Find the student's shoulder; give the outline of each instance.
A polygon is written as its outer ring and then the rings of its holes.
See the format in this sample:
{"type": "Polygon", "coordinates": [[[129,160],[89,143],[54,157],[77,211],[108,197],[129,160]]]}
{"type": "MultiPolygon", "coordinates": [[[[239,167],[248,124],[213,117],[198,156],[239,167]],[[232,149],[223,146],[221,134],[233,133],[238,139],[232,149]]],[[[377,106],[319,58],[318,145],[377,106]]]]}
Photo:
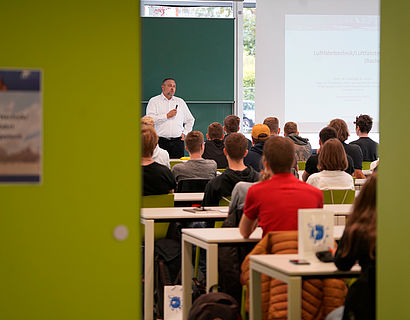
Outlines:
{"type": "Polygon", "coordinates": [[[157,162],[155,162],[150,166],[157,171],[170,172],[172,171],[168,168],[168,167],[157,162]]]}
{"type": "Polygon", "coordinates": [[[174,165],[171,171],[173,172],[176,171],[183,170],[186,165],[186,163],[182,162],[184,163],[178,163],[174,165]]]}

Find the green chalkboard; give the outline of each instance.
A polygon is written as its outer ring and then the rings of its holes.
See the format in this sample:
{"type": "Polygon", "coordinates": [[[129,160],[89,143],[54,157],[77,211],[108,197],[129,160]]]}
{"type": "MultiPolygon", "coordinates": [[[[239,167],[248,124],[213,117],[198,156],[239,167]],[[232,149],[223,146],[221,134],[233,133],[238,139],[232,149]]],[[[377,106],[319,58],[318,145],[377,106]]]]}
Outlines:
{"type": "Polygon", "coordinates": [[[177,83],[177,90],[176,95],[187,101],[223,101],[232,102],[234,98],[234,19],[186,18],[142,18],[142,41],[143,89],[142,100],[147,101],[152,97],[159,94],[162,79],[169,77],[175,78],[177,83]]]}

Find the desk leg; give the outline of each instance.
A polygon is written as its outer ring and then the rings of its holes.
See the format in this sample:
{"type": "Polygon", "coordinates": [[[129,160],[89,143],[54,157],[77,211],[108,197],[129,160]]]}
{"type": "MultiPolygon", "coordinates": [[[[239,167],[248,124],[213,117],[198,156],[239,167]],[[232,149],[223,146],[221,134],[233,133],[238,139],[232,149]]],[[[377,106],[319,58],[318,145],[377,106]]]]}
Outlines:
{"type": "Polygon", "coordinates": [[[218,245],[216,244],[209,244],[206,253],[207,272],[206,279],[206,284],[207,292],[209,292],[210,288],[214,285],[218,284],[218,245]]]}
{"type": "Polygon", "coordinates": [[[145,220],[145,236],[144,273],[144,320],[153,320],[153,305],[154,283],[154,275],[153,277],[154,269],[154,220],[145,220]]]}
{"type": "Polygon", "coordinates": [[[301,277],[296,276],[294,277],[290,277],[288,284],[288,320],[301,319],[302,309],[302,281],[301,277]]]}
{"type": "Polygon", "coordinates": [[[249,300],[250,306],[250,320],[261,320],[262,318],[261,305],[261,273],[253,269],[250,269],[250,296],[249,300]]]}
{"type": "Polygon", "coordinates": [[[182,275],[183,297],[183,319],[186,320],[188,317],[189,311],[191,307],[192,303],[192,244],[185,240],[184,234],[182,236],[182,275]]]}

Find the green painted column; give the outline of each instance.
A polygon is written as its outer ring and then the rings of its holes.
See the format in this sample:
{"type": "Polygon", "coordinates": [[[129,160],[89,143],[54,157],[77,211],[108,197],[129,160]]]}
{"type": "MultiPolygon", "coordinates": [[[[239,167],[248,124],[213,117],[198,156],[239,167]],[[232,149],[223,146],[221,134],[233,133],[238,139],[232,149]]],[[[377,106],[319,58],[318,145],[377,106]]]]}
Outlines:
{"type": "Polygon", "coordinates": [[[140,185],[138,122],[140,106],[140,62],[139,1],[129,0],[116,1],[103,0],[23,1],[2,1],[0,8],[1,33],[0,50],[0,67],[41,69],[43,73],[43,183],[39,185],[0,185],[0,319],[61,319],[141,319],[141,285],[139,217],[140,185]],[[129,231],[129,237],[121,242],[114,239],[112,230],[119,225],[125,225],[129,231]]]}
{"type": "Polygon", "coordinates": [[[408,202],[410,189],[410,172],[408,163],[410,159],[409,136],[410,106],[410,42],[409,38],[410,30],[410,2],[406,0],[399,0],[393,1],[381,0],[381,74],[380,94],[381,98],[380,113],[380,124],[381,140],[380,151],[381,163],[379,175],[378,202],[377,274],[377,319],[410,319],[410,251],[407,245],[410,239],[410,206],[408,202]]]}

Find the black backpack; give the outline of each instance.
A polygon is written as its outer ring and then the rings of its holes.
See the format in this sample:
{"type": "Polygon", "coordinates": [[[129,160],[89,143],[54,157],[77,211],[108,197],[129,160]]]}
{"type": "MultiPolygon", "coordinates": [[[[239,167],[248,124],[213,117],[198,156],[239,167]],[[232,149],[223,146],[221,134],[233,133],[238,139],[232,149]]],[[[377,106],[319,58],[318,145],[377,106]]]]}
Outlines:
{"type": "Polygon", "coordinates": [[[211,293],[204,294],[197,298],[193,304],[189,312],[188,320],[214,320],[215,318],[219,318],[223,320],[236,320],[241,319],[239,306],[236,300],[231,296],[225,293],[219,292],[209,292],[211,293]]]}

